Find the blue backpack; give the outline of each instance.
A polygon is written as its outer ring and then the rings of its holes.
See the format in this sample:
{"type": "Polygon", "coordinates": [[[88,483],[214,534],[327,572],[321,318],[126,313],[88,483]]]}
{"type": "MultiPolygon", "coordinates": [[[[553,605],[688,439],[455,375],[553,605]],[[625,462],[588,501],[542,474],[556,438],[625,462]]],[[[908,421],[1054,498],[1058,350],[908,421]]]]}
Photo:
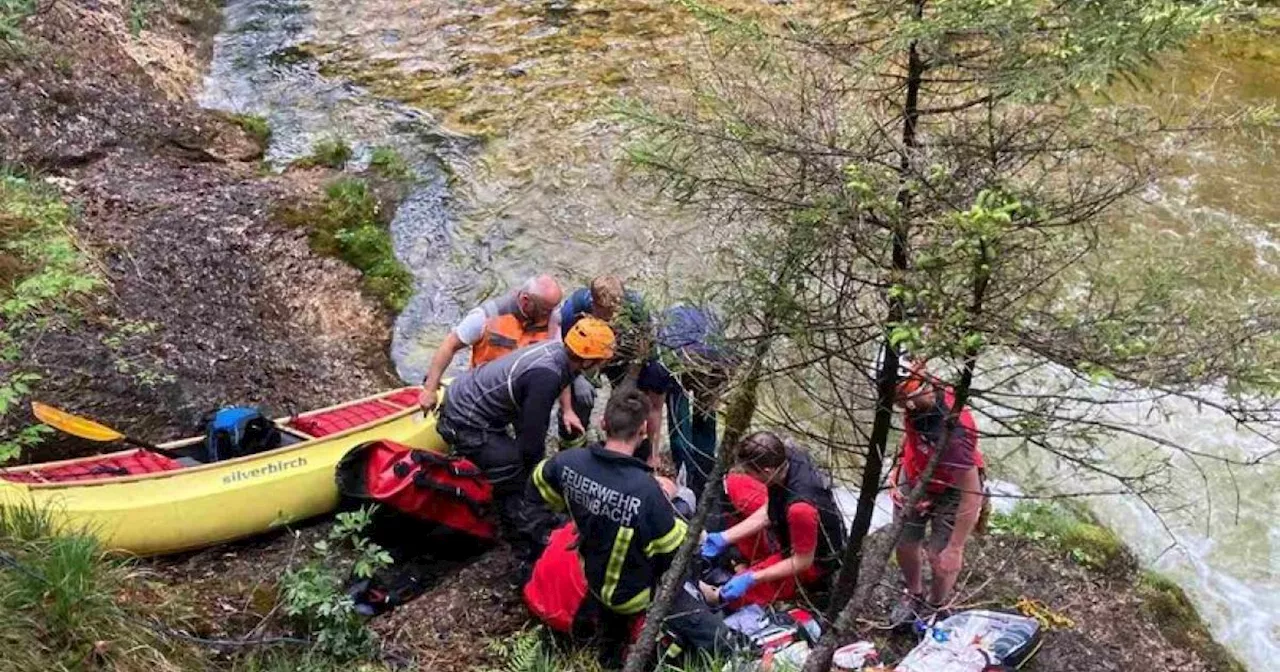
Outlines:
{"type": "Polygon", "coordinates": [[[282,437],[274,422],[263,415],[259,409],[251,407],[226,407],[213,412],[205,418],[204,462],[209,463],[250,455],[273,449],[281,445],[282,437]]]}

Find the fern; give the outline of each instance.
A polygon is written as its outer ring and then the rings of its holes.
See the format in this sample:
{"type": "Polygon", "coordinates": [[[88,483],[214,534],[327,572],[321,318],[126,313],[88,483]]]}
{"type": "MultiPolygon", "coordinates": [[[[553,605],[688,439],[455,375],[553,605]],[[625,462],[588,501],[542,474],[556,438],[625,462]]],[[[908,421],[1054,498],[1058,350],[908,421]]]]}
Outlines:
{"type": "Polygon", "coordinates": [[[554,651],[549,651],[544,640],[544,631],[540,625],[517,633],[511,638],[491,641],[488,647],[489,651],[502,661],[501,668],[489,672],[555,672],[568,669],[582,669],[566,661],[559,660],[554,651]]]}

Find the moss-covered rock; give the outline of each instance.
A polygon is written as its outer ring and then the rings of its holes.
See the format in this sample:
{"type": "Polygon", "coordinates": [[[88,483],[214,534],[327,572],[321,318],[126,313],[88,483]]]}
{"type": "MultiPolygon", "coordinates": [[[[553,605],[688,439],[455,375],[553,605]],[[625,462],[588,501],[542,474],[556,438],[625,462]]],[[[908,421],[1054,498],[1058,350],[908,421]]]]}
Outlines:
{"type": "Polygon", "coordinates": [[[317,203],[280,208],[276,213],[277,219],[286,225],[307,229],[311,248],[322,254],[339,257],[362,272],[365,291],[378,299],[390,310],[398,312],[404,308],[412,294],[413,276],[396,258],[383,208],[366,181],[351,176],[334,180],[326,187],[323,199],[317,203]]]}
{"type": "Polygon", "coordinates": [[[1135,559],[1115,533],[1100,525],[1084,508],[1043,502],[1024,502],[1019,504],[1008,514],[994,514],[990,524],[991,533],[998,535],[1010,534],[1048,543],[1071,558],[1075,563],[1094,569],[1114,574],[1122,574],[1135,568],[1135,559]]]}
{"type": "Polygon", "coordinates": [[[1159,627],[1162,633],[1175,645],[1195,650],[1216,670],[1223,672],[1247,672],[1246,667],[1224,647],[1213,638],[1208,628],[1183,590],[1170,579],[1157,573],[1148,571],[1142,573],[1137,585],[1138,594],[1143,600],[1142,608],[1159,627]]]}

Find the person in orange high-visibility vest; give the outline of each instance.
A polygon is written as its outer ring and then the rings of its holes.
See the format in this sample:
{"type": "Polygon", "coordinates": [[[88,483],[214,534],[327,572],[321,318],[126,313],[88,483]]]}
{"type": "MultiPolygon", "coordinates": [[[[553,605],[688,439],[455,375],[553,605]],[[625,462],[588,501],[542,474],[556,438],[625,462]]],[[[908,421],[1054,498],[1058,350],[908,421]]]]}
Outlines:
{"type": "Polygon", "coordinates": [[[437,404],[437,394],[442,376],[458,352],[467,347],[471,348],[470,368],[474,368],[521,348],[547,339],[551,334],[549,327],[550,319],[562,297],[562,288],[551,275],[540,275],[527,281],[517,290],[497,299],[491,300],[470,311],[448,335],[435,351],[424,380],[419,403],[425,411],[431,411],[437,404]]]}

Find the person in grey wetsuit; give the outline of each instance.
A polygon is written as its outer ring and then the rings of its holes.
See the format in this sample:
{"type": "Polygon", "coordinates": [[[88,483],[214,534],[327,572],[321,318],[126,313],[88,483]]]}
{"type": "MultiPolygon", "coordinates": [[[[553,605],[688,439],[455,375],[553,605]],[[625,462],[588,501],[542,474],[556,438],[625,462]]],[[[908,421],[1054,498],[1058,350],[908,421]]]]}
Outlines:
{"type": "Polygon", "coordinates": [[[544,456],[546,438],[554,402],[576,374],[600,366],[614,355],[614,333],[607,323],[595,318],[584,318],[576,323],[562,341],[548,340],[521,348],[460,375],[447,387],[438,418],[437,430],[455,452],[475,463],[493,486],[495,503],[505,536],[513,539],[520,524],[521,496],[531,470],[544,456]]]}

